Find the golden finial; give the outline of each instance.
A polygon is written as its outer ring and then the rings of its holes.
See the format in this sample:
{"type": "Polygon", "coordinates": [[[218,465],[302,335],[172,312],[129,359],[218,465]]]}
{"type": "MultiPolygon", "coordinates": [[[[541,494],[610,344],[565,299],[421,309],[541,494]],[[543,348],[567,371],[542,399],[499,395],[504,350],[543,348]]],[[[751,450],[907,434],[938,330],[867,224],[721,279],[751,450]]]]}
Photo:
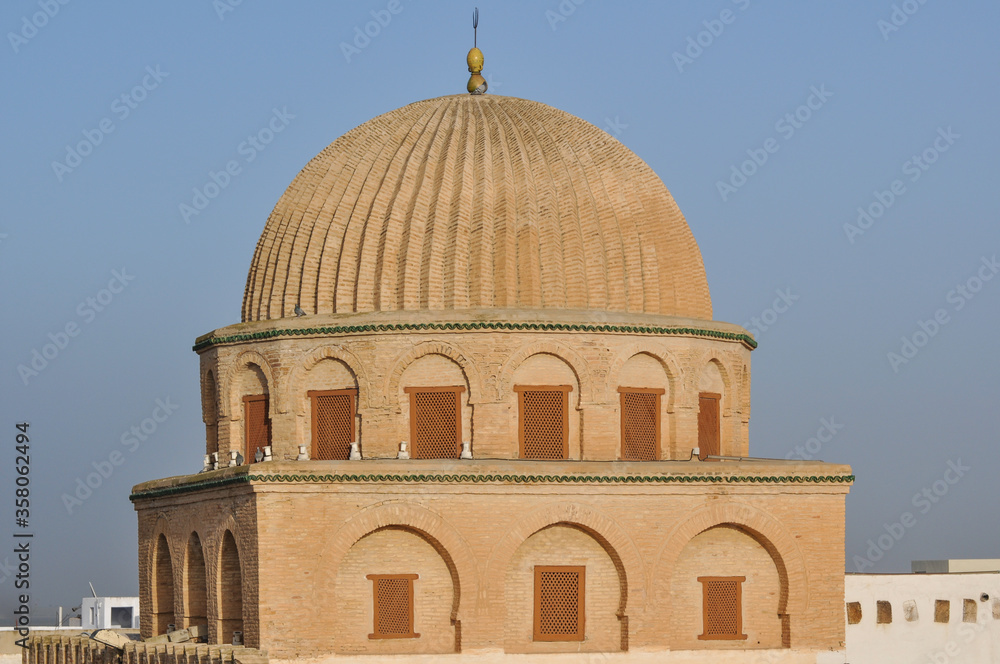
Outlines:
{"type": "Polygon", "coordinates": [[[483,54],[477,47],[477,33],[479,13],[476,7],[473,16],[474,38],[474,46],[469,52],[467,58],[468,69],[471,74],[467,87],[469,94],[478,95],[485,93],[488,87],[486,80],[481,74],[483,68],[484,60],[483,54]]]}

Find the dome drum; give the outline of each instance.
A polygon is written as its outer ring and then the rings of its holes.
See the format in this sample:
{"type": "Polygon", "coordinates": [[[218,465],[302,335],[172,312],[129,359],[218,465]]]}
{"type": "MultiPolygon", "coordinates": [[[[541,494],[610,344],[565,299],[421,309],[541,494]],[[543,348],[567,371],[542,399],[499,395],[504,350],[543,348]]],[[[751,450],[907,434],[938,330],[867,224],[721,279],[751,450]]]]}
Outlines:
{"type": "Polygon", "coordinates": [[[562,385],[568,388],[566,459],[609,461],[628,458],[621,427],[623,403],[619,388],[660,391],[656,460],[687,459],[698,444],[699,393],[720,395],[720,448],[715,453],[745,457],[748,443],[750,338],[742,328],[729,324],[664,316],[567,311],[479,310],[472,312],[384,312],[343,316],[319,316],[238,324],[199,339],[204,390],[203,406],[210,437],[207,453],[218,452],[224,460],[233,449],[249,457],[243,399],[256,394],[268,394],[274,459],[296,459],[301,444],[312,451],[314,421],[310,395],[323,391],[353,390],[357,400],[352,433],[363,459],[397,457],[400,441],[413,441],[410,389],[459,387],[460,439],[473,459],[520,459],[518,388],[535,385],[562,385]]]}

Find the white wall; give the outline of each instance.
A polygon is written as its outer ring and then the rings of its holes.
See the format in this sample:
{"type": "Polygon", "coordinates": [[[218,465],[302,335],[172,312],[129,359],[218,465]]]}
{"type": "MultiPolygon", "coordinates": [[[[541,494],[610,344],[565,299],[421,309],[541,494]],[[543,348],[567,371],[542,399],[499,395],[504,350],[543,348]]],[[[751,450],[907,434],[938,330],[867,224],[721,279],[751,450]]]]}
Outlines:
{"type": "Polygon", "coordinates": [[[851,664],[991,664],[1000,661],[1000,573],[952,574],[846,574],[845,602],[860,602],[862,611],[861,623],[846,626],[847,660],[851,664]],[[935,623],[935,600],[950,600],[950,618],[948,623],[935,623]],[[876,624],[877,601],[891,602],[892,624],[876,624]],[[966,599],[975,600],[977,622],[963,622],[963,604],[966,599]],[[916,615],[913,620],[907,620],[905,605],[910,602],[915,603],[916,615]],[[981,600],[983,593],[990,599],[981,600]]]}

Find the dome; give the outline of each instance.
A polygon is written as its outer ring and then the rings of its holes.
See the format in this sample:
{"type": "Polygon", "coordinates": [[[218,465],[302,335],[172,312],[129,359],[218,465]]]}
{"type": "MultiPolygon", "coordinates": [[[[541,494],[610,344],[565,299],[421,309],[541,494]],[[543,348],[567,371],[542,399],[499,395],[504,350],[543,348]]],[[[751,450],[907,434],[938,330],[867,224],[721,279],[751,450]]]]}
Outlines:
{"type": "Polygon", "coordinates": [[[453,95],[414,103],[374,118],[341,136],[307,164],[279,199],[258,242],[247,279],[242,312],[243,322],[293,316],[297,304],[309,314],[423,310],[502,309],[574,309],[659,314],[711,320],[711,301],[700,250],[670,192],[645,162],[603,131],[577,117],[540,103],[495,95],[453,95]]]}

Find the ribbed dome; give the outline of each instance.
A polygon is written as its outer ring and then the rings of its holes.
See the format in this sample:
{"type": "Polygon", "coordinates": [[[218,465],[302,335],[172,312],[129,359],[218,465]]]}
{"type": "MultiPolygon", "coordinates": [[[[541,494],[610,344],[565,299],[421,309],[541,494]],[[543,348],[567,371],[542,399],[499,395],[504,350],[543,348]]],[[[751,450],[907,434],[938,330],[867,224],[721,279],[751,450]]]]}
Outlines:
{"type": "Polygon", "coordinates": [[[664,184],[640,158],[600,129],[570,114],[536,102],[492,95],[455,95],[418,102],[374,118],[340,137],[306,165],[278,201],[256,246],[243,301],[244,322],[291,316],[297,303],[309,314],[428,309],[515,308],[584,309],[651,313],[711,319],[711,302],[701,255],[687,223],[664,184]]]}

